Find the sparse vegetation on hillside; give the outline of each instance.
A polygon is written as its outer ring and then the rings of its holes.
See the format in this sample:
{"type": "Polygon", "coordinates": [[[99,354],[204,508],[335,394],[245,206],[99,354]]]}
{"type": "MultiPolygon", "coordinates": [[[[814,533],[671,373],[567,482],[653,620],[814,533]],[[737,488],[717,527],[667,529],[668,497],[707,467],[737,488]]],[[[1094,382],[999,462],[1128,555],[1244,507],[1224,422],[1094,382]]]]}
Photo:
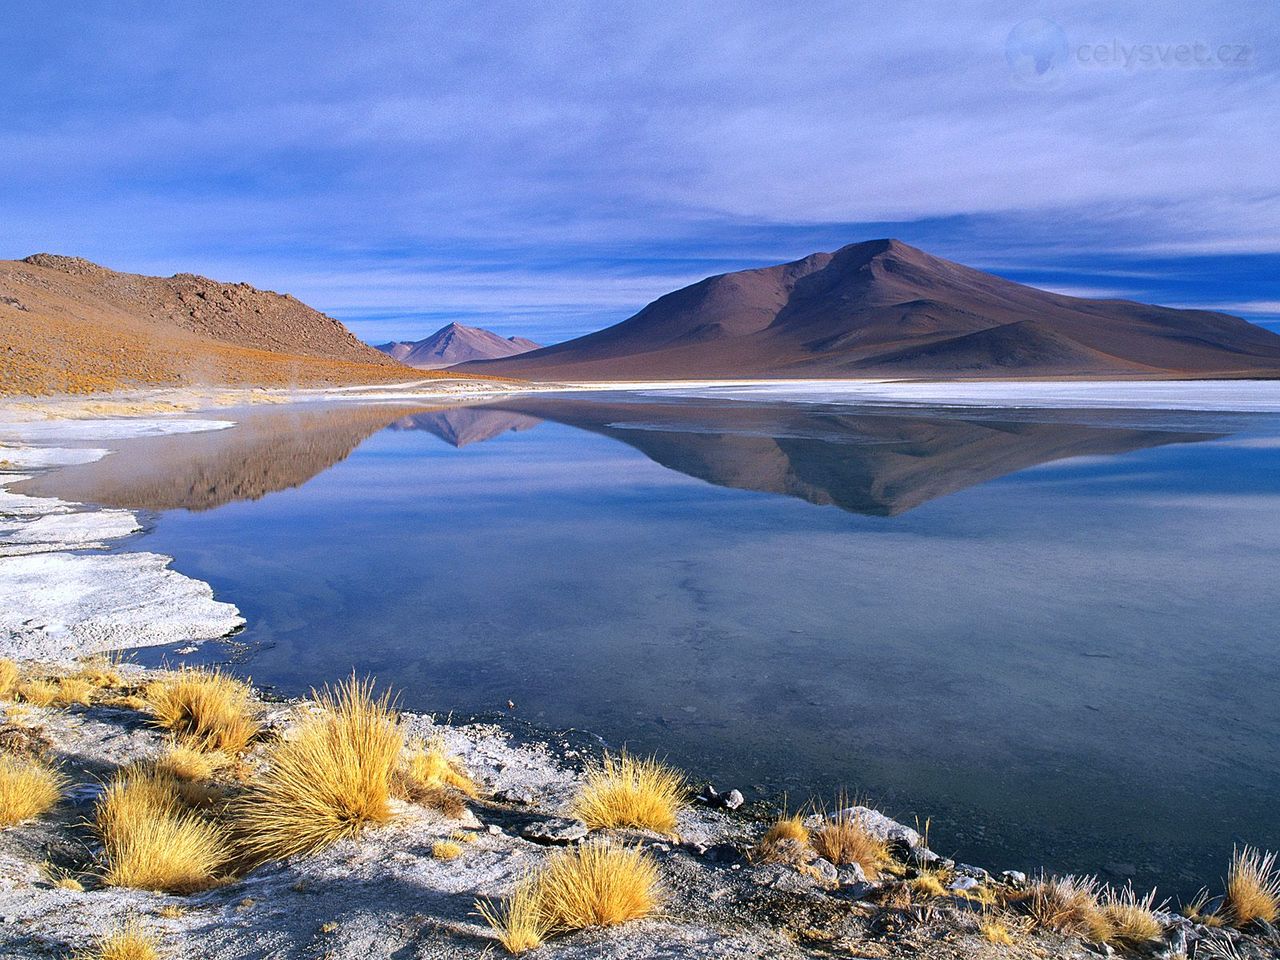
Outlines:
{"type": "Polygon", "coordinates": [[[1276,868],[1276,853],[1265,853],[1247,845],[1234,851],[1227,877],[1224,911],[1233,926],[1244,927],[1257,921],[1274,924],[1280,914],[1280,872],[1276,868]]]}

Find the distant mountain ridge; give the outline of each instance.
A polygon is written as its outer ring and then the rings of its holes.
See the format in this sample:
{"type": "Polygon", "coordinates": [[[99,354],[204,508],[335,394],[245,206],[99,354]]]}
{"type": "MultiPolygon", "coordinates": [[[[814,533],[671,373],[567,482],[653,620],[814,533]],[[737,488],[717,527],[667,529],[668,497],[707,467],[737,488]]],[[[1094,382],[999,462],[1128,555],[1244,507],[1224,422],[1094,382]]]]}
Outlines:
{"type": "Polygon", "coordinates": [[[1070,377],[1280,377],[1280,336],[1229,314],[1152,306],[1124,300],[1087,300],[1044,291],[933,256],[892,238],[851,244],[833,253],[816,253],[789,263],[713,276],[659,298],[627,320],[591,334],[511,358],[467,363],[460,370],[547,380],[785,377],[926,377],[969,378],[1070,377]]]}
{"type": "Polygon", "coordinates": [[[416,341],[395,341],[375,346],[376,349],[402,363],[421,369],[437,369],[468,361],[509,357],[540,348],[540,344],[526,338],[516,337],[505,338],[488,330],[455,323],[450,323],[426,338],[416,341]]]}

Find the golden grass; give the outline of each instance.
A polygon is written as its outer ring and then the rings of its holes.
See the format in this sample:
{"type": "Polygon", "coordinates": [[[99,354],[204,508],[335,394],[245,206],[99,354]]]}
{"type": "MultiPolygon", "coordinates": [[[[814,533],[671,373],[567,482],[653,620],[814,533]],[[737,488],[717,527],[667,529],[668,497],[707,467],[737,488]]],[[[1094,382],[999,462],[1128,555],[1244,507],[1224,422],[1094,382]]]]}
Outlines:
{"type": "Polygon", "coordinates": [[[1104,942],[1131,947],[1137,947],[1158,939],[1163,935],[1163,927],[1154,913],[1156,892],[1153,890],[1143,897],[1138,896],[1130,884],[1118,890],[1107,888],[1100,899],[1100,911],[1109,929],[1104,942]]]}
{"type": "Polygon", "coordinates": [[[157,910],[157,915],[166,919],[179,919],[185,916],[187,911],[182,907],[176,904],[168,904],[157,910]]]}
{"type": "Polygon", "coordinates": [[[810,851],[810,832],[803,822],[803,816],[800,812],[790,815],[783,814],[770,826],[756,846],[752,854],[755,859],[772,862],[789,862],[793,860],[797,851],[810,851]]]}
{"type": "Polygon", "coordinates": [[[1262,851],[1247,845],[1234,850],[1226,882],[1224,911],[1233,927],[1244,927],[1258,920],[1274,925],[1280,913],[1280,872],[1276,868],[1276,854],[1262,851]]]}
{"type": "Polygon", "coordinates": [[[478,797],[479,789],[457,759],[449,756],[445,747],[443,737],[437,736],[426,742],[418,740],[411,745],[405,764],[405,776],[414,784],[422,788],[443,787],[455,789],[472,798],[478,797]]]}
{"type": "Polygon", "coordinates": [[[54,705],[62,707],[68,707],[79,704],[85,706],[91,705],[93,696],[97,688],[83,678],[73,676],[59,677],[54,682],[56,686],[54,705]]]}
{"type": "Polygon", "coordinates": [[[979,933],[989,942],[996,945],[1011,946],[1014,942],[1012,932],[1007,924],[1000,920],[991,917],[987,917],[979,922],[979,933]]]}
{"type": "Polygon", "coordinates": [[[863,824],[860,817],[846,807],[832,817],[823,816],[823,823],[812,835],[812,845],[818,855],[837,865],[859,864],[869,881],[877,879],[891,860],[888,844],[870,833],[863,824]]]}
{"type": "Polygon", "coordinates": [[[948,895],[947,883],[950,879],[949,875],[942,871],[923,870],[908,883],[914,896],[926,898],[939,898],[948,895]]]}
{"type": "Polygon", "coordinates": [[[183,667],[175,674],[148,684],[145,695],[157,726],[169,730],[185,745],[201,751],[220,751],[232,754],[242,751],[259,732],[260,727],[252,712],[251,689],[246,683],[217,671],[183,667]]]}
{"type": "Polygon", "coordinates": [[[1071,935],[1083,937],[1093,942],[1106,942],[1112,932],[1111,924],[1103,914],[1099,900],[1099,885],[1095,877],[1067,877],[1041,878],[1032,888],[1029,896],[1024,902],[1027,910],[1033,921],[1040,926],[1071,935]]]}
{"type": "Polygon", "coordinates": [[[477,900],[476,908],[508,953],[518,954],[537,947],[554,931],[611,926],[648,916],[657,906],[660,894],[657,864],[638,847],[620,846],[596,841],[553,853],[541,869],[520,881],[500,906],[477,900]]]}
{"type": "Polygon", "coordinates": [[[316,696],[320,712],[305,719],[291,737],[272,746],[266,769],[235,809],[237,832],[247,854],[254,863],[312,852],[344,838],[353,837],[366,827],[387,822],[391,817],[390,798],[403,747],[403,736],[388,693],[375,700],[372,680],[360,681],[354,677],[316,696]]]}
{"type": "Polygon", "coordinates": [[[221,755],[206,753],[181,745],[174,745],[169,748],[153,762],[154,769],[160,773],[180,781],[193,782],[209,780],[225,765],[221,755]]]}
{"type": "Polygon", "coordinates": [[[112,657],[96,657],[82,663],[80,668],[75,676],[97,689],[113,689],[121,687],[124,682],[118,670],[120,659],[112,657]]]}
{"type": "Polygon", "coordinates": [[[168,776],[151,769],[140,768],[124,771],[107,787],[96,808],[96,825],[103,842],[105,864],[104,879],[109,885],[183,894],[210,888],[220,883],[228,865],[230,838],[221,827],[183,808],[177,784],[168,776]]]}
{"type": "Polygon", "coordinates": [[[550,923],[543,908],[539,878],[536,874],[525,877],[517,883],[512,893],[498,905],[485,901],[475,901],[476,912],[492,929],[498,942],[509,954],[517,955],[539,948],[551,931],[550,923]]]}
{"type": "Polygon", "coordinates": [[[22,701],[38,707],[49,707],[55,705],[59,697],[58,685],[50,680],[36,678],[22,681],[17,688],[18,696],[22,701]]]}
{"type": "Polygon", "coordinates": [[[1225,923],[1224,919],[1220,914],[1209,909],[1211,897],[1207,888],[1202,888],[1188,905],[1184,906],[1184,915],[1193,922],[1210,927],[1222,927],[1225,923]]]}
{"type": "Polygon", "coordinates": [[[432,847],[432,855],[435,859],[445,861],[453,860],[462,855],[464,849],[460,844],[450,840],[442,840],[434,843],[432,847]]]}
{"type": "Polygon", "coordinates": [[[143,928],[135,920],[130,920],[121,927],[103,937],[88,951],[80,951],[74,954],[74,960],[159,960],[158,943],[154,935],[143,928]]]}
{"type": "Polygon", "coordinates": [[[13,826],[40,815],[51,809],[59,800],[62,778],[53,769],[38,760],[22,758],[7,754],[0,754],[0,827],[13,826]]]}
{"type": "Polygon", "coordinates": [[[652,758],[635,758],[624,751],[615,757],[606,753],[600,763],[589,766],[586,772],[584,785],[573,803],[572,812],[592,829],[626,827],[649,829],[666,834],[675,833],[678,812],[687,800],[687,785],[683,774],[652,758]]]}
{"type": "Polygon", "coordinates": [[[0,658],[0,699],[11,699],[17,691],[20,680],[20,674],[16,665],[12,660],[5,658],[0,658]]]}

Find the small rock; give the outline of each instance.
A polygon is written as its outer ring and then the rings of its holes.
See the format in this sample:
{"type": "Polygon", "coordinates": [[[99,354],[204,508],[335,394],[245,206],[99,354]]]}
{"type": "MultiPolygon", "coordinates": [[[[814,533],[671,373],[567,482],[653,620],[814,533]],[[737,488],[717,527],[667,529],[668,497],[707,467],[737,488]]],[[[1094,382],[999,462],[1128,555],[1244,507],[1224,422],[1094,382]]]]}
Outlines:
{"type": "Polygon", "coordinates": [[[717,791],[713,785],[708,784],[694,797],[695,801],[712,808],[735,810],[742,806],[746,801],[743,795],[737,788],[723,794],[717,791]]]}
{"type": "Polygon", "coordinates": [[[981,882],[986,882],[990,880],[990,873],[983,868],[963,863],[957,863],[954,867],[954,872],[959,876],[972,878],[981,882]]]}
{"type": "Polygon", "coordinates": [[[731,810],[735,810],[741,807],[745,803],[745,799],[742,793],[737,789],[732,789],[728,794],[724,795],[723,804],[724,808],[731,810]]]}
{"type": "Polygon", "coordinates": [[[975,889],[980,886],[980,881],[972,876],[965,876],[963,875],[958,877],[946,888],[951,891],[966,891],[975,889]]]}
{"type": "Polygon", "coordinates": [[[838,870],[838,880],[841,886],[849,886],[862,884],[866,884],[868,880],[864,870],[860,864],[855,863],[849,865],[841,866],[838,870]]]}
{"type": "Polygon", "coordinates": [[[503,831],[500,826],[493,824],[489,824],[487,827],[487,832],[492,835],[502,835],[503,831]]]}
{"type": "Polygon", "coordinates": [[[705,805],[714,807],[719,805],[721,801],[721,796],[712,784],[707,784],[702,789],[694,798],[695,801],[705,805]]]}
{"type": "Polygon", "coordinates": [[[1027,878],[1026,874],[1020,871],[1012,870],[1005,870],[1000,874],[1000,878],[1005,884],[1019,888],[1025,886],[1027,882],[1027,878]]]}
{"type": "Polygon", "coordinates": [[[922,847],[923,838],[917,831],[893,820],[877,810],[862,806],[854,806],[841,811],[836,816],[856,818],[868,832],[882,841],[900,844],[908,848],[922,847]]]}
{"type": "Polygon", "coordinates": [[[579,842],[587,836],[588,830],[586,824],[579,820],[560,818],[553,818],[527,824],[521,831],[521,836],[530,841],[545,845],[571,845],[579,842]]]}
{"type": "Polygon", "coordinates": [[[809,863],[809,867],[821,881],[834,886],[839,883],[839,876],[836,866],[829,861],[823,858],[819,857],[809,863]]]}
{"type": "Polygon", "coordinates": [[[723,863],[738,864],[742,858],[741,852],[733,845],[729,843],[719,843],[711,846],[707,849],[705,855],[708,860],[715,863],[723,863]]]}
{"type": "Polygon", "coordinates": [[[941,863],[943,858],[939,855],[926,847],[918,847],[910,849],[906,862],[910,865],[919,868],[931,868],[938,867],[941,863]]]}

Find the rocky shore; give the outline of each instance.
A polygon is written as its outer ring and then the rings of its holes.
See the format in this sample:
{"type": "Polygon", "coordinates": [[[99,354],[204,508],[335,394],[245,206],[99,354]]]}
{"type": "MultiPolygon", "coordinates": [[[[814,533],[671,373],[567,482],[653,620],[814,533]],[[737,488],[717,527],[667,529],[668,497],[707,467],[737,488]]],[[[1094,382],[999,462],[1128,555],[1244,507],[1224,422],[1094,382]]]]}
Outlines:
{"type": "MultiPolygon", "coordinates": [[[[60,800],[50,811],[0,829],[0,958],[61,957],[91,949],[97,939],[129,922],[145,930],[165,957],[252,958],[478,957],[503,955],[492,928],[477,911],[478,904],[499,902],[559,851],[595,840],[638,849],[657,866],[659,908],[641,920],[558,933],[532,955],[559,958],[616,957],[1088,957],[1119,952],[1152,957],[1255,958],[1280,956],[1280,935],[1264,918],[1234,925],[1222,898],[1209,898],[1192,911],[1091,889],[1086,881],[1060,888],[1047,878],[956,863],[930,850],[926,825],[903,825],[872,809],[835,805],[792,815],[768,804],[744,804],[729,784],[709,785],[692,776],[672,831],[589,827],[574,817],[574,801],[604,746],[588,738],[485,723],[451,724],[430,715],[401,714],[406,740],[438,741],[477,788],[462,804],[442,807],[396,799],[391,820],[312,853],[272,860],[200,892],[180,895],[113,886],[103,876],[103,849],[90,824],[106,784],[121,771],[156,760],[173,744],[146,692],[160,673],[132,665],[84,659],[95,652],[149,644],[179,644],[222,636],[242,622],[234,606],[214,599],[208,586],[175,573],[159,555],[108,550],[140,528],[132,513],[0,493],[0,656],[15,661],[19,675],[0,696],[0,754],[50,765],[61,777],[60,800]],[[810,839],[834,823],[853,823],[877,844],[875,862],[828,856],[810,839]],[[1046,905],[1082,890],[1097,911],[1112,910],[1107,930],[1082,928],[1078,917],[1054,922],[1046,905]],[[86,671],[100,674],[89,686],[68,681],[86,671]]],[[[64,463],[106,454],[65,427],[51,433],[38,425],[4,436],[0,484],[64,463]]],[[[273,745],[294,736],[313,704],[281,701],[255,690],[249,707],[261,729],[236,761],[237,768],[260,769],[273,745]]],[[[218,429],[222,423],[194,418],[96,421],[81,437],[98,444],[139,429],[218,429]]]]}

